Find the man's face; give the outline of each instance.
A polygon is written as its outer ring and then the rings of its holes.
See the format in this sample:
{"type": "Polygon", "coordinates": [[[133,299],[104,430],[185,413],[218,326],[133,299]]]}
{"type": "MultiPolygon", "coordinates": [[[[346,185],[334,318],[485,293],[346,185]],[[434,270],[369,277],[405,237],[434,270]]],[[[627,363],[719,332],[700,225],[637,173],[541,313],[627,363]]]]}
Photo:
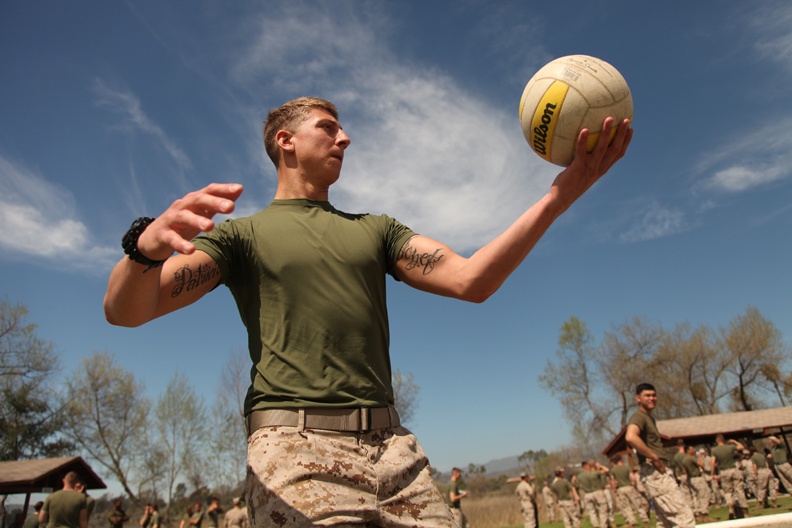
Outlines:
{"type": "Polygon", "coordinates": [[[345,150],[349,145],[351,141],[338,122],[328,111],[313,107],[309,116],[290,137],[298,162],[304,169],[304,173],[309,177],[313,175],[331,177],[333,182],[339,177],[345,150]]]}
{"type": "Polygon", "coordinates": [[[657,396],[656,391],[652,390],[643,390],[640,394],[636,395],[636,399],[639,405],[645,410],[649,411],[653,410],[656,406],[657,400],[657,396]]]}

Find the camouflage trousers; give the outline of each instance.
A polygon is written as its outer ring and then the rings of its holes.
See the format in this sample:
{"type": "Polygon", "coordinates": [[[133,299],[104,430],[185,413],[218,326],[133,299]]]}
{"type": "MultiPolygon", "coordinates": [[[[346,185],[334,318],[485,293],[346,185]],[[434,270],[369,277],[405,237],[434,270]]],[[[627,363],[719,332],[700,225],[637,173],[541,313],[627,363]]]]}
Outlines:
{"type": "Polygon", "coordinates": [[[618,488],[617,493],[617,497],[619,508],[627,523],[632,527],[635,523],[635,515],[637,514],[640,520],[645,523],[649,523],[649,519],[639,492],[632,486],[623,486],[618,488]]]}
{"type": "Polygon", "coordinates": [[[731,511],[736,503],[744,510],[748,510],[748,505],[745,493],[745,484],[742,471],[736,468],[720,471],[720,484],[725,500],[731,511]]]}
{"type": "Polygon", "coordinates": [[[655,506],[655,510],[657,517],[658,525],[668,528],[675,526],[682,528],[690,528],[695,527],[695,519],[691,507],[684,497],[677,484],[672,472],[668,469],[664,474],[651,464],[645,463],[641,465],[640,478],[650,497],[655,506]]]}
{"type": "Polygon", "coordinates": [[[406,428],[398,427],[362,433],[349,433],[278,426],[258,429],[248,439],[247,499],[253,528],[261,528],[273,526],[295,528],[314,526],[360,526],[449,528],[455,526],[451,514],[430,475],[428,460],[416,439],[406,428]]]}
{"type": "Polygon", "coordinates": [[[533,502],[529,501],[521,501],[521,509],[524,519],[524,528],[537,528],[538,513],[536,508],[533,502]]]}
{"type": "Polygon", "coordinates": [[[769,500],[774,504],[776,503],[778,491],[778,480],[773,476],[772,471],[768,468],[761,468],[757,470],[756,485],[756,495],[758,503],[761,505],[765,504],[769,496],[769,500]]]}
{"type": "Polygon", "coordinates": [[[597,491],[585,492],[584,503],[591,523],[594,528],[608,528],[608,505],[604,490],[595,490],[597,491]]]}
{"type": "Polygon", "coordinates": [[[775,465],[776,472],[781,482],[788,493],[792,494],[792,464],[791,466],[788,461],[783,463],[775,465]]]}
{"type": "Polygon", "coordinates": [[[558,504],[565,528],[581,528],[580,510],[579,505],[572,500],[559,500],[558,504]]]}
{"type": "Polygon", "coordinates": [[[695,477],[691,477],[688,482],[691,495],[691,501],[694,512],[697,515],[703,516],[709,514],[709,488],[707,483],[703,476],[699,476],[695,477]]]}

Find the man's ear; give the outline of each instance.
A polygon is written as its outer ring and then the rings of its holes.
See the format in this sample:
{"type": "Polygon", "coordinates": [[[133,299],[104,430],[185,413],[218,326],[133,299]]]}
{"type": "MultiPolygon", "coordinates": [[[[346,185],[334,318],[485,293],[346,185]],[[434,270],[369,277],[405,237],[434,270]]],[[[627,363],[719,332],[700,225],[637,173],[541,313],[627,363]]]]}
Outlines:
{"type": "Polygon", "coordinates": [[[294,146],[292,142],[292,133],[286,130],[280,130],[276,133],[275,140],[278,145],[283,151],[290,152],[294,152],[294,146]]]}

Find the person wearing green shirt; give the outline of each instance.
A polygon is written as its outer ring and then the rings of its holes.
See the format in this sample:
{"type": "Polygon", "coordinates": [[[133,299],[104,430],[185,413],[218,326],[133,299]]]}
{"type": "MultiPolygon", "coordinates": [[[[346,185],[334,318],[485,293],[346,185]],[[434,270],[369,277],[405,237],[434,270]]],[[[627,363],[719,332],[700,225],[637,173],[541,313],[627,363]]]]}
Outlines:
{"type": "Polygon", "coordinates": [[[726,440],[723,434],[718,434],[715,439],[716,445],[710,449],[713,459],[710,469],[711,474],[714,477],[717,468],[720,486],[729,509],[729,520],[738,517],[747,516],[748,505],[744,490],[745,486],[744,476],[742,472],[737,466],[737,457],[744,448],[743,444],[734,439],[726,440]]]}
{"type": "Polygon", "coordinates": [[[669,459],[662,442],[662,438],[657,428],[656,421],[652,414],[657,405],[658,397],[655,387],[648,383],[641,383],[636,388],[636,399],[638,408],[629,419],[625,437],[626,441],[636,452],[641,463],[640,480],[654,504],[658,521],[661,526],[669,528],[675,525],[680,528],[691,528],[695,526],[695,518],[692,510],[679,488],[672,472],[668,467],[669,459]]]}
{"type": "Polygon", "coordinates": [[[606,475],[610,470],[592,459],[582,462],[583,471],[577,475],[578,480],[584,492],[584,504],[592,525],[595,528],[608,528],[608,504],[605,495],[605,489],[606,475]]]}
{"type": "Polygon", "coordinates": [[[709,486],[704,478],[702,470],[704,463],[702,459],[698,457],[694,446],[687,446],[684,455],[681,460],[682,467],[686,475],[688,484],[691,494],[692,506],[698,522],[708,522],[713,520],[709,518],[709,486]]]}
{"type": "Polygon", "coordinates": [[[771,452],[774,465],[777,474],[787,492],[788,493],[792,494],[792,465],[789,464],[787,451],[780,438],[771,435],[768,440],[771,446],[771,452]]]}
{"type": "Polygon", "coordinates": [[[461,468],[453,467],[451,475],[451,479],[449,483],[449,496],[450,508],[456,525],[460,528],[467,528],[467,519],[461,507],[461,500],[468,496],[468,492],[460,489],[459,484],[462,474],[461,468]]]}
{"type": "Polygon", "coordinates": [[[640,494],[635,487],[633,473],[630,467],[624,464],[623,456],[616,456],[611,459],[611,468],[610,475],[620,511],[630,527],[635,526],[635,519],[636,513],[647,528],[649,525],[649,518],[643,504],[640,494]]]}
{"type": "Polygon", "coordinates": [[[37,501],[34,506],[34,512],[30,514],[26,517],[22,528],[39,528],[39,523],[38,519],[39,515],[44,503],[43,501],[37,501]]]}
{"type": "Polygon", "coordinates": [[[87,502],[85,496],[74,488],[79,481],[79,476],[75,471],[70,471],[62,478],[63,488],[49,495],[45,500],[39,515],[39,524],[45,525],[49,528],[87,528],[87,502]]]}
{"type": "Polygon", "coordinates": [[[580,528],[581,524],[580,513],[580,499],[576,489],[565,477],[565,470],[561,467],[556,467],[554,473],[554,478],[550,486],[552,492],[557,500],[564,524],[565,528],[580,528]]]}
{"type": "MultiPolygon", "coordinates": [[[[412,433],[402,426],[394,405],[386,289],[388,275],[419,291],[481,304],[493,295],[526,258],[553,223],[625,155],[633,134],[629,119],[604,118],[598,138],[583,128],[575,140],[576,152],[573,162],[557,175],[547,192],[501,233],[468,257],[384,214],[349,213],[336,209],[330,201],[330,189],[339,179],[351,140],[342,126],[335,104],[315,97],[299,97],[269,111],[263,129],[265,150],[277,171],[277,187],[269,206],[252,215],[215,224],[213,217],[232,213],[244,187],[236,183],[213,183],[175,200],[160,216],[137,218],[122,239],[125,255],[111,271],[104,300],[105,318],[113,325],[136,327],[195,303],[222,284],[230,291],[247,332],[248,350],[253,362],[245,409],[249,430],[247,488],[251,518],[262,524],[279,517],[294,526],[348,522],[366,523],[371,518],[399,519],[404,524],[449,526],[454,521],[431,478],[429,460],[412,433]],[[587,139],[596,139],[594,149],[587,149],[587,139]],[[382,453],[372,463],[371,452],[382,453]]],[[[391,187],[408,203],[410,190],[397,182],[382,181],[373,167],[366,184],[391,187]]],[[[407,131],[410,124],[393,121],[394,130],[407,131]]]]}

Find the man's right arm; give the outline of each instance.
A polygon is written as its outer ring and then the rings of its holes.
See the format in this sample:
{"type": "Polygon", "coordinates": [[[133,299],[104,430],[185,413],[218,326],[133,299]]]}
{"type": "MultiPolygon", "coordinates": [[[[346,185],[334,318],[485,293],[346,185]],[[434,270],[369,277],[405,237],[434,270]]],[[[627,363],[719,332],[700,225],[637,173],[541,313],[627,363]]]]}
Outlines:
{"type": "Polygon", "coordinates": [[[162,267],[150,269],[125,257],[117,264],[111,273],[104,301],[104,308],[107,321],[114,325],[134,327],[193,303],[217,285],[220,277],[216,262],[207,254],[197,250],[190,240],[201,232],[209,231],[215,227],[211,219],[217,214],[226,214],[233,211],[235,202],[244,190],[240,184],[211,184],[203,189],[189,194],[173,203],[169,208],[145,229],[138,239],[137,247],[141,254],[153,260],[166,260],[162,267]],[[187,288],[179,282],[189,272],[195,274],[199,269],[206,280],[187,288]]]}

